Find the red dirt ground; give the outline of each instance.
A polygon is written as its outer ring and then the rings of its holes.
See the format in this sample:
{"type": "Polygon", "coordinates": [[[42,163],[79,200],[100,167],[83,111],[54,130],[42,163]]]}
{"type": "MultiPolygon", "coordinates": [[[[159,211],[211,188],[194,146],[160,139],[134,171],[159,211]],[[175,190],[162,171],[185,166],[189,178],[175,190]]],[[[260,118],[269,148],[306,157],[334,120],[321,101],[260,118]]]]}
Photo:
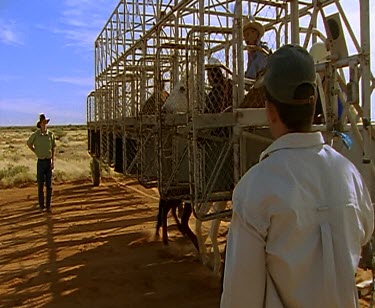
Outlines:
{"type": "MultiPolygon", "coordinates": [[[[74,183],[54,186],[53,205],[53,214],[40,213],[37,208],[36,187],[17,188],[2,190],[0,196],[0,307],[137,307],[170,308],[219,307],[220,295],[220,279],[199,261],[193,245],[179,234],[173,226],[169,229],[170,242],[169,246],[164,246],[159,239],[154,237],[155,219],[157,212],[157,193],[153,190],[147,190],[134,182],[121,185],[113,181],[108,181],[95,188],[89,183],[74,183]]],[[[362,301],[362,307],[367,307],[362,301]]]]}
{"type": "Polygon", "coordinates": [[[169,233],[171,242],[168,247],[164,246],[159,239],[154,238],[155,219],[158,205],[157,194],[136,184],[120,185],[114,182],[108,182],[94,188],[90,183],[54,185],[53,214],[40,213],[37,208],[36,187],[2,190],[0,197],[0,307],[182,307],[219,307],[219,278],[199,262],[192,244],[171,228],[169,233]]]}

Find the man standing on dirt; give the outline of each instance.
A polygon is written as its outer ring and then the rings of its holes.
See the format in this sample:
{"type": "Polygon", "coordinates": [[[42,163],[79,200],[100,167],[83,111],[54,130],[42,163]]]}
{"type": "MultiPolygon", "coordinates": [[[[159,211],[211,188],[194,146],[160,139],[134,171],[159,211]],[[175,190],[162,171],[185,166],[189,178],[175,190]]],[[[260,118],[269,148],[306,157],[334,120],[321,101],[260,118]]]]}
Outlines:
{"type": "Polygon", "coordinates": [[[260,84],[264,86],[266,97],[266,113],[271,133],[275,141],[261,154],[260,162],[249,170],[240,180],[233,193],[233,214],[228,237],[221,308],[257,307],[302,307],[306,308],[327,307],[358,307],[358,298],[355,281],[355,276],[362,248],[372,237],[374,211],[367,188],[359,172],[351,162],[326,144],[320,132],[311,132],[316,100],[315,68],[313,60],[306,50],[296,45],[285,45],[269,57],[264,76],[260,84]]]}
{"type": "Polygon", "coordinates": [[[39,120],[37,123],[37,130],[30,136],[27,142],[28,147],[35,153],[38,159],[37,162],[37,172],[38,194],[39,206],[42,211],[45,209],[49,212],[51,212],[52,183],[52,171],[54,168],[54,161],[56,144],[55,139],[53,132],[47,129],[47,125],[50,120],[43,113],[39,115],[39,120]],[[46,185],[46,201],[44,204],[44,182],[46,185]]]}

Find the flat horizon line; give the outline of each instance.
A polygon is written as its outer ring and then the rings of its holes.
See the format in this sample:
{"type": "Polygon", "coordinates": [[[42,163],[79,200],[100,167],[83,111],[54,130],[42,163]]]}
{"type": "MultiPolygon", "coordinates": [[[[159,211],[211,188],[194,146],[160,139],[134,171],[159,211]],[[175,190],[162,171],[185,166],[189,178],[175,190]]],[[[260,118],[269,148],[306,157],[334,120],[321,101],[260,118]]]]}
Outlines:
{"type": "MultiPolygon", "coordinates": [[[[85,126],[86,128],[87,124],[85,123],[83,124],[62,124],[48,125],[47,128],[62,127],[80,127],[85,126]]],[[[0,129],[15,128],[33,128],[37,126],[35,125],[8,125],[6,126],[0,125],[0,129]]]]}

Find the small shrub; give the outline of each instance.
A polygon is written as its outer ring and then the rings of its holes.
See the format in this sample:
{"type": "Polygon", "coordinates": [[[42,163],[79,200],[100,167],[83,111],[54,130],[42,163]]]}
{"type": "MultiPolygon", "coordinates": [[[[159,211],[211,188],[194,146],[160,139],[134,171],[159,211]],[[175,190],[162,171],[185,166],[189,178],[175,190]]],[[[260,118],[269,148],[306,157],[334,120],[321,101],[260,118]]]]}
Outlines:
{"type": "Polygon", "coordinates": [[[12,159],[13,161],[14,162],[18,162],[23,158],[21,157],[16,155],[15,156],[14,155],[12,159]]]}
{"type": "Polygon", "coordinates": [[[9,165],[7,168],[0,169],[0,186],[5,187],[19,186],[20,184],[24,184],[28,183],[35,182],[35,176],[32,175],[29,171],[30,168],[26,166],[22,165],[14,166],[9,165]]]}
{"type": "Polygon", "coordinates": [[[70,140],[69,136],[66,136],[66,135],[60,138],[61,145],[59,146],[68,146],[66,145],[70,144],[70,140]]]}
{"type": "Polygon", "coordinates": [[[53,180],[57,182],[63,182],[67,180],[68,180],[68,176],[67,176],[66,172],[65,172],[61,170],[54,170],[53,175],[53,180]]]}
{"type": "Polygon", "coordinates": [[[60,140],[63,137],[67,135],[67,132],[62,129],[63,128],[58,127],[53,130],[56,140],[60,140]]]}
{"type": "Polygon", "coordinates": [[[10,165],[6,168],[0,169],[0,180],[9,177],[13,177],[21,173],[25,173],[29,172],[29,167],[21,165],[17,166],[12,166],[10,165]]]}
{"type": "MultiPolygon", "coordinates": [[[[36,159],[35,154],[30,151],[26,145],[26,141],[30,135],[30,131],[37,131],[36,125],[30,127],[18,128],[0,128],[0,192],[5,188],[26,186],[25,184],[35,185],[36,181],[36,159]]],[[[56,137],[61,138],[57,143],[55,168],[53,172],[53,179],[56,184],[61,184],[68,181],[81,180],[90,180],[90,156],[87,152],[87,132],[86,128],[83,124],[82,126],[50,126],[47,128],[55,133],[56,137]]]]}

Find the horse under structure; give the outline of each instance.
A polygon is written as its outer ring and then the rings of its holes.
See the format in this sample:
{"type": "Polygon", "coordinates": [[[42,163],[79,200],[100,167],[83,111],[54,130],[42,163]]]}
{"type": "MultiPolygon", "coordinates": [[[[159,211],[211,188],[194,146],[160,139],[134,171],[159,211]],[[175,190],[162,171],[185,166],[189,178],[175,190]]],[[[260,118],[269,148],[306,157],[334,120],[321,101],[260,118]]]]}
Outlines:
{"type": "Polygon", "coordinates": [[[88,151],[93,158],[93,177],[95,186],[100,182],[100,165],[104,164],[127,176],[137,178],[142,185],[158,187],[161,198],[178,198],[191,202],[196,221],[199,249],[204,261],[210,258],[205,249],[213,247],[215,271],[219,272],[218,267],[220,255],[216,235],[211,234],[211,244],[207,243],[201,233],[202,225],[215,221],[216,234],[220,220],[230,221],[232,190],[243,174],[258,161],[260,153],[272,142],[260,94],[253,90],[254,80],[245,81],[244,72],[247,62],[246,52],[249,46],[244,46],[242,29],[244,17],[252,16],[264,26],[265,33],[262,39],[268,46],[271,52],[288,43],[300,44],[309,50],[319,42],[326,46],[326,54],[323,59],[316,59],[320,110],[319,119],[314,125],[314,130],[322,131],[327,142],[354,162],[363,175],[375,199],[374,135],[371,120],[371,103],[374,99],[374,78],[370,69],[370,41],[369,0],[351,1],[351,16],[356,12],[356,29],[352,28],[340,0],[270,0],[244,1],[194,0],[120,0],[95,42],[95,88],[87,98],[88,151]],[[214,67],[223,77],[215,84],[208,76],[213,67],[208,61],[213,58],[217,59],[214,67]],[[243,104],[245,97],[251,97],[256,104],[249,103],[243,104]],[[225,109],[214,107],[229,104],[225,109]]]}

